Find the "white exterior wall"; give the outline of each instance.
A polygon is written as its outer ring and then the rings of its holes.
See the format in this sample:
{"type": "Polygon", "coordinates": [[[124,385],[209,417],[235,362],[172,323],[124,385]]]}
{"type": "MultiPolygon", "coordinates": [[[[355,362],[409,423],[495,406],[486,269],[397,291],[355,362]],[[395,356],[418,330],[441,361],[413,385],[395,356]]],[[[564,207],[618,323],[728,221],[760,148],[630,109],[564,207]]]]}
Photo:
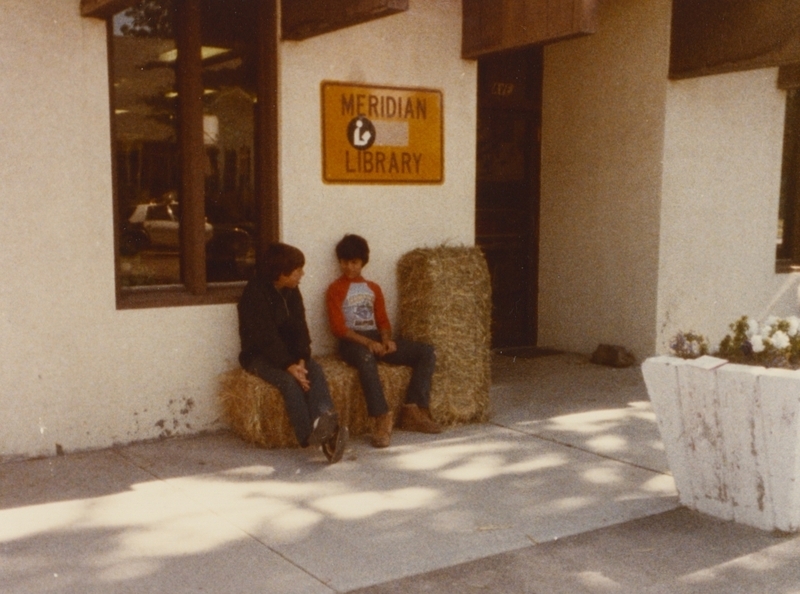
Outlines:
{"type": "MultiPolygon", "coordinates": [[[[797,275],[775,274],[774,260],[785,94],[776,88],[776,70],[770,69],[671,82],[667,78],[670,0],[601,0],[599,33],[545,48],[542,156],[539,345],[589,353],[601,342],[625,345],[640,357],[666,351],[668,338],[679,330],[696,330],[718,340],[738,315],[797,314],[797,275]]],[[[78,0],[4,0],[0,5],[0,76],[6,90],[0,97],[0,298],[0,460],[70,451],[221,427],[216,399],[217,375],[235,365],[239,347],[235,305],[121,310],[115,308],[110,146],[105,23],[78,16],[78,0]]],[[[477,63],[460,59],[461,7],[459,0],[411,0],[409,11],[300,42],[280,43],[280,210],[282,239],[303,249],[308,261],[302,286],[316,353],[333,348],[323,309],[323,290],[338,273],[332,247],[346,231],[369,238],[373,252],[366,274],[384,286],[392,317],[396,306],[395,262],[406,251],[421,246],[473,243],[477,63]],[[385,185],[323,184],[321,166],[320,83],[325,80],[376,85],[434,88],[443,91],[445,181],[436,185],[385,185]]]]}
{"type": "MultiPolygon", "coordinates": [[[[0,104],[0,267],[4,274],[0,290],[0,460],[56,453],[56,444],[69,451],[218,428],[217,375],[235,365],[239,347],[235,304],[117,311],[115,305],[110,137],[105,23],[79,17],[79,0],[4,0],[0,5],[0,77],[4,86],[0,104]]],[[[396,302],[394,265],[399,255],[414,247],[450,241],[473,243],[476,63],[460,61],[460,2],[412,0],[406,13],[301,42],[281,44],[281,225],[284,240],[301,247],[309,260],[303,286],[316,347],[330,345],[322,314],[322,291],[335,274],[333,244],[345,231],[358,232],[370,239],[375,254],[366,272],[385,286],[390,306],[396,302]],[[321,181],[319,83],[324,79],[442,89],[444,100],[445,142],[445,183],[437,186],[325,186],[321,181]]]]}
{"type": "Polygon", "coordinates": [[[340,275],[334,252],[335,243],[346,233],[357,233],[370,242],[371,254],[365,275],[383,286],[391,319],[396,320],[396,262],[402,254],[417,247],[446,243],[474,245],[474,206],[477,81],[477,62],[461,60],[461,0],[410,0],[409,11],[300,42],[281,43],[281,98],[282,111],[281,142],[281,224],[283,240],[303,249],[308,262],[302,288],[315,351],[333,349],[333,337],[329,334],[322,296],[328,284],[340,275]],[[325,80],[374,85],[443,89],[444,139],[444,183],[440,185],[382,185],[326,184],[322,182],[320,82],[325,80]]]}
{"type": "Polygon", "coordinates": [[[775,244],[777,233],[785,103],[785,93],[777,88],[777,69],[764,69],[671,82],[668,86],[662,199],[658,318],[658,353],[668,352],[669,339],[679,331],[696,331],[707,335],[715,345],[729,330],[727,325],[745,314],[762,320],[769,312],[782,316],[798,314],[796,297],[797,275],[775,273],[775,244]]]}
{"type": "Polygon", "coordinates": [[[601,0],[597,34],[548,46],[544,58],[540,261],[539,284],[539,345],[586,353],[592,352],[599,343],[622,344],[641,358],[654,352],[657,293],[659,213],[664,116],[668,67],[671,2],[667,0],[601,0]]]}
{"type": "Polygon", "coordinates": [[[78,2],[58,0],[5,0],[0,7],[0,79],[5,87],[0,97],[0,266],[5,275],[0,286],[0,440],[0,458],[54,454],[58,443],[65,451],[104,446],[173,433],[193,432],[217,426],[218,409],[213,398],[217,374],[233,364],[237,342],[235,310],[230,306],[116,311],[115,302],[110,136],[105,22],[79,17],[78,2]]]}

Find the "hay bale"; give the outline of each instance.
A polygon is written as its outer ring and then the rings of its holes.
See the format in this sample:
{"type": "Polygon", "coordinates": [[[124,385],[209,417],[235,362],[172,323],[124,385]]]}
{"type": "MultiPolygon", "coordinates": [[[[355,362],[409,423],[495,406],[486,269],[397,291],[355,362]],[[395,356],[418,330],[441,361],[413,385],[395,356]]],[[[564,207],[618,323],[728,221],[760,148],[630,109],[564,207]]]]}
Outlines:
{"type": "Polygon", "coordinates": [[[420,248],[405,254],[398,263],[399,329],[403,337],[432,344],[436,348],[437,362],[431,394],[431,413],[438,422],[448,425],[465,422],[482,422],[489,418],[490,412],[489,390],[491,381],[490,357],[491,327],[491,282],[485,258],[480,248],[442,246],[434,248],[420,248]]]}
{"type": "Polygon", "coordinates": [[[246,441],[270,448],[283,447],[299,447],[286,411],[281,394],[275,387],[240,367],[221,374],[219,396],[222,405],[223,415],[230,428],[239,436],[246,441]]]}
{"type": "MultiPolygon", "coordinates": [[[[356,369],[346,363],[336,356],[321,357],[319,361],[325,372],[334,405],[341,419],[346,420],[351,435],[356,436],[372,433],[372,421],[368,414],[365,400],[356,369]]],[[[386,400],[390,410],[395,415],[399,409],[400,404],[404,401],[407,388],[411,375],[411,368],[404,366],[396,366],[383,363],[378,363],[378,371],[386,400]]]]}
{"type": "MultiPolygon", "coordinates": [[[[225,419],[232,430],[246,441],[271,448],[284,447],[299,447],[286,411],[281,394],[274,386],[238,367],[220,376],[220,398],[225,419]]],[[[351,436],[369,434],[372,430],[372,422],[367,413],[366,405],[356,370],[337,357],[325,356],[316,359],[323,369],[327,379],[333,403],[342,424],[347,424],[351,436]]],[[[378,371],[390,409],[395,415],[404,399],[411,374],[411,368],[378,363],[378,371]]]]}

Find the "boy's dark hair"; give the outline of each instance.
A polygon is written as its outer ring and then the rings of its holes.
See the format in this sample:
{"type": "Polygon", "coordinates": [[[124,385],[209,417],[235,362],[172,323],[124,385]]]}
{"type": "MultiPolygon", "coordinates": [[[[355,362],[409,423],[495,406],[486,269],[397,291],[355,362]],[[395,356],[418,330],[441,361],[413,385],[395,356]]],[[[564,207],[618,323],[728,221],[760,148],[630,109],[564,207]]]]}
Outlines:
{"type": "Polygon", "coordinates": [[[286,276],[290,275],[293,271],[304,266],[305,262],[305,257],[301,250],[293,246],[282,243],[270,243],[263,252],[262,264],[260,270],[266,279],[272,282],[277,281],[282,274],[286,276]]]}
{"type": "Polygon", "coordinates": [[[353,234],[346,234],[339,242],[336,246],[336,254],[338,260],[351,260],[360,259],[365,266],[369,262],[369,246],[366,240],[361,236],[353,234]]]}

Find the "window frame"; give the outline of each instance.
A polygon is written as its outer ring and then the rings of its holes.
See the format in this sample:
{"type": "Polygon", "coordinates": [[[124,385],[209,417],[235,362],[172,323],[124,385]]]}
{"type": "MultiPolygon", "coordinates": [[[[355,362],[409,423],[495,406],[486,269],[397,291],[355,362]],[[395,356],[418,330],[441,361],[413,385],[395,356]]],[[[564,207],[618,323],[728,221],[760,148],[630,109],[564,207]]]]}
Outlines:
{"type": "MultiPolygon", "coordinates": [[[[180,153],[179,172],[181,202],[180,257],[182,284],[125,287],[122,283],[120,251],[121,228],[115,143],[114,100],[113,77],[109,76],[109,111],[111,135],[116,303],[118,309],[127,309],[237,303],[247,281],[209,282],[206,277],[205,228],[205,196],[203,128],[201,37],[201,0],[176,0],[176,46],[186,51],[179,51],[176,67],[176,85],[179,103],[178,149],[180,153]]],[[[277,51],[278,35],[277,0],[252,0],[258,7],[256,27],[258,36],[256,90],[254,155],[255,231],[256,261],[260,260],[265,244],[278,239],[278,162],[277,51]]],[[[130,1],[113,3],[114,12],[105,12],[106,23],[109,74],[113,67],[113,15],[137,4],[139,0],[130,1]]]]}
{"type": "Polygon", "coordinates": [[[778,87],[786,92],[779,204],[778,223],[784,222],[781,231],[781,242],[776,248],[776,273],[800,272],[800,64],[788,66],[782,66],[779,71],[778,87]]]}

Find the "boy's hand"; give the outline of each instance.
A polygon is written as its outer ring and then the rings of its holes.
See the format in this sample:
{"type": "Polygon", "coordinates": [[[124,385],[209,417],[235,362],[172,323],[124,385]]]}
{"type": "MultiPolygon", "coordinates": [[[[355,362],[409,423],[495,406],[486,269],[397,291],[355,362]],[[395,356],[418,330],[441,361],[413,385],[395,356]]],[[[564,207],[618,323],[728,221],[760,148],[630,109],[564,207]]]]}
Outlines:
{"type": "Polygon", "coordinates": [[[308,372],[305,366],[305,361],[301,359],[298,363],[291,365],[287,370],[295,379],[303,390],[307,392],[310,390],[310,382],[308,379],[308,372]]]}
{"type": "Polygon", "coordinates": [[[396,351],[397,349],[396,343],[392,340],[392,336],[390,330],[386,329],[381,329],[380,333],[381,335],[382,356],[390,354],[396,351]]]}
{"type": "Polygon", "coordinates": [[[386,346],[382,343],[370,340],[367,346],[372,353],[377,356],[382,356],[386,354],[386,346]]]}

